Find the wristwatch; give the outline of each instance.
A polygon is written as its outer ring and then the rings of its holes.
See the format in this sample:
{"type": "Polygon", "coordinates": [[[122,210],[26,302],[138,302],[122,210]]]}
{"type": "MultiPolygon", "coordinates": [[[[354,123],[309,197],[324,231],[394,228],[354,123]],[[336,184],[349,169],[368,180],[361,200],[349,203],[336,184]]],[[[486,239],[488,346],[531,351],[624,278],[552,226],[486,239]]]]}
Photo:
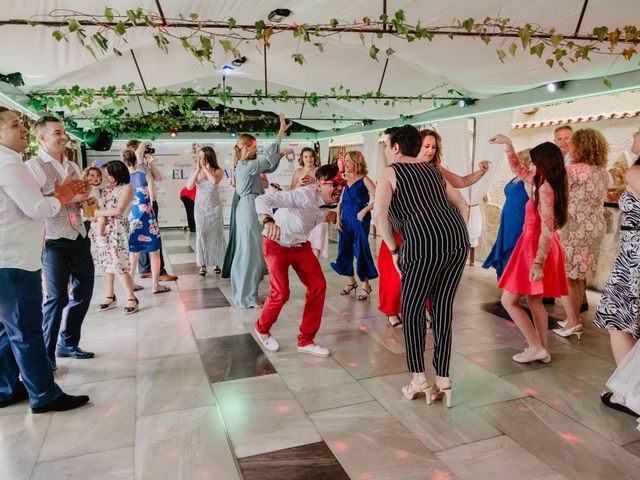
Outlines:
{"type": "Polygon", "coordinates": [[[275,223],[275,221],[271,216],[267,216],[263,219],[262,224],[264,227],[267,223],[271,223],[271,222],[275,223]]]}

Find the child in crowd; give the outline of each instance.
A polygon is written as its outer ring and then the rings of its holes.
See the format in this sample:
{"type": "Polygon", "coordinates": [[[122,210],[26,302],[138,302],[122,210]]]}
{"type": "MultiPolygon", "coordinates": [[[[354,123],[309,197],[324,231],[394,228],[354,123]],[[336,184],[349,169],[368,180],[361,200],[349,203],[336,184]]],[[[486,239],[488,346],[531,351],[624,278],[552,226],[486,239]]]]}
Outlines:
{"type": "MultiPolygon", "coordinates": [[[[89,182],[91,186],[90,196],[96,199],[98,202],[97,208],[102,208],[102,203],[101,199],[102,193],[102,173],[101,169],[95,166],[87,167],[83,172],[83,179],[89,182]]],[[[98,217],[94,219],[94,215],[96,207],[87,204],[83,206],[83,214],[86,221],[95,220],[96,224],[96,244],[99,246],[106,246],[106,238],[104,234],[105,231],[106,217],[98,217]]],[[[88,227],[86,231],[90,231],[88,227]]]]}

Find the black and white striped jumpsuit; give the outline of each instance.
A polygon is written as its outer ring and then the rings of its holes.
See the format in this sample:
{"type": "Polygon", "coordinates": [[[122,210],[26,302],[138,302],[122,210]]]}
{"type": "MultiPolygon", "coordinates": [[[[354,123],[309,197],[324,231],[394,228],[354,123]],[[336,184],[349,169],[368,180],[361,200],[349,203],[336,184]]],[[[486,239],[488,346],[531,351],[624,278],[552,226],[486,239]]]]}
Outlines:
{"type": "Polygon", "coordinates": [[[452,318],[454,297],[463,272],[469,248],[468,232],[462,214],[447,200],[445,179],[437,169],[425,162],[413,163],[395,163],[391,165],[396,174],[396,188],[389,206],[389,217],[393,226],[403,238],[399,256],[401,273],[401,305],[408,369],[415,373],[425,371],[424,358],[426,325],[425,300],[430,299],[430,313],[435,343],[433,365],[438,376],[448,377],[451,352],[452,318]]]}

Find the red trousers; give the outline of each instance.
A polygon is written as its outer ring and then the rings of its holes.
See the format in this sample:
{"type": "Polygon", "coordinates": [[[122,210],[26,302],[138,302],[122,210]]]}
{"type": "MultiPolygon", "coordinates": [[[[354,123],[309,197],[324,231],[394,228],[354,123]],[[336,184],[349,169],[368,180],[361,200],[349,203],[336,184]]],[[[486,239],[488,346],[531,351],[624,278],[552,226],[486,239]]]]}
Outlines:
{"type": "Polygon", "coordinates": [[[298,339],[298,346],[304,346],[314,343],[314,338],[320,327],[326,291],[326,281],[318,260],[313,253],[309,242],[305,242],[301,247],[284,247],[264,236],[263,241],[263,254],[269,271],[270,287],[270,293],[263,307],[262,312],[256,324],[256,330],[262,334],[269,334],[271,327],[277,321],[280,311],[289,298],[290,293],[288,271],[291,265],[301,281],[307,288],[306,299],[298,339]]]}
{"type": "MultiPolygon", "coordinates": [[[[396,316],[401,313],[400,290],[401,286],[400,284],[401,280],[393,262],[392,256],[384,240],[381,244],[378,259],[379,283],[379,310],[384,314],[390,316],[396,316]]],[[[402,239],[398,232],[392,229],[393,235],[398,248],[402,243],[402,239]]],[[[427,311],[430,309],[429,298],[426,302],[427,311]]]]}

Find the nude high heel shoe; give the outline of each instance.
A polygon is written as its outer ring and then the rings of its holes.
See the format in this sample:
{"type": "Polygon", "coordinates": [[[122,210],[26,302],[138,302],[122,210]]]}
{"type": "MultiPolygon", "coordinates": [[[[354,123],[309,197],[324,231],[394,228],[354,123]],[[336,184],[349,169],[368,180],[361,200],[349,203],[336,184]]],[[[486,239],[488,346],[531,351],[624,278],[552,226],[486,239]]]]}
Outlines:
{"type": "Polygon", "coordinates": [[[427,398],[427,403],[429,403],[429,398],[431,391],[431,384],[426,380],[420,384],[412,382],[401,389],[403,396],[409,400],[413,400],[423,392],[427,398]]]}
{"type": "Polygon", "coordinates": [[[445,405],[450,409],[452,405],[452,387],[451,383],[448,387],[440,387],[435,383],[427,396],[427,404],[430,405],[435,401],[440,401],[444,399],[445,405]]]}
{"type": "Polygon", "coordinates": [[[565,338],[570,337],[575,334],[577,337],[579,341],[584,331],[582,324],[580,324],[573,327],[567,328],[557,328],[552,330],[555,334],[565,338]]]}

